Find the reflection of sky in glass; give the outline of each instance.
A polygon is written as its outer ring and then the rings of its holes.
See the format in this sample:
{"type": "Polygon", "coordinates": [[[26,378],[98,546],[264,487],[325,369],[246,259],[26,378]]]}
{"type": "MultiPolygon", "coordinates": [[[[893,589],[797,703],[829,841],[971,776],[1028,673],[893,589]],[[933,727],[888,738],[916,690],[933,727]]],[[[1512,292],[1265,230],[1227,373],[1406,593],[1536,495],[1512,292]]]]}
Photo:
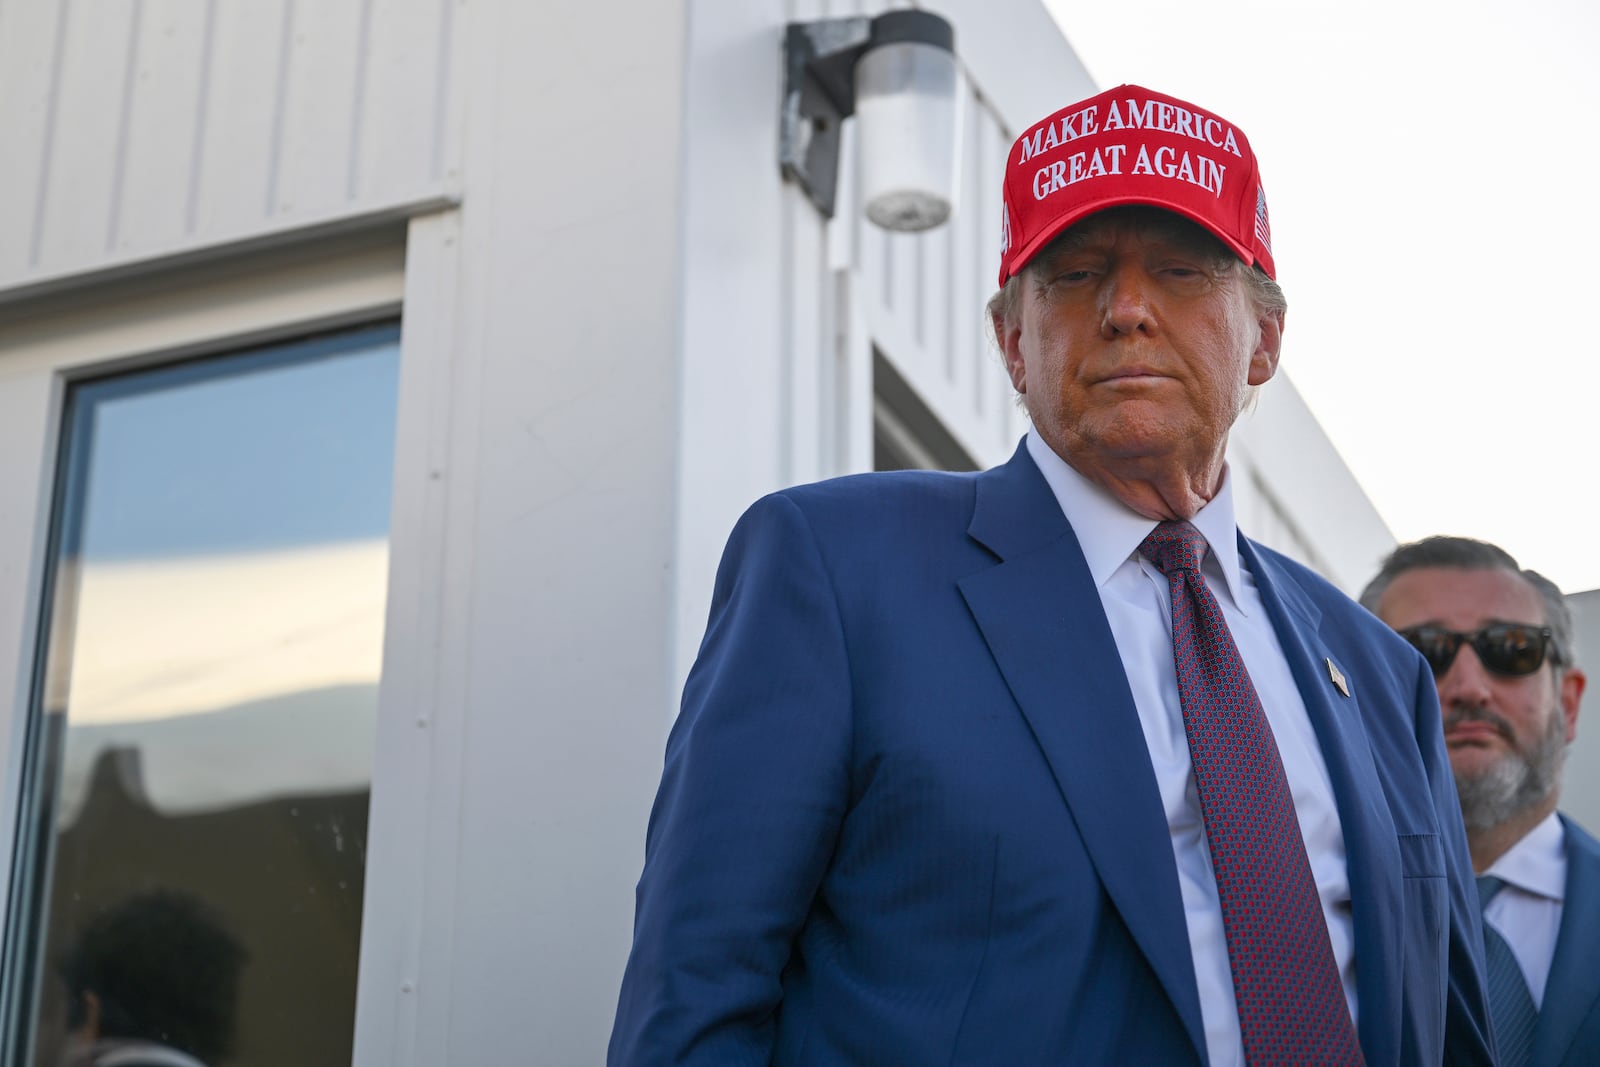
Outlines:
{"type": "Polygon", "coordinates": [[[69,727],[61,763],[60,822],[69,825],[83,799],[91,766],[113,745],[138,751],[139,789],[160,812],[217,810],[268,797],[363,789],[369,780],[376,687],[381,668],[398,369],[398,328],[383,326],[83,384],[72,395],[59,568],[61,658],[48,674],[46,707],[65,707],[69,727]]]}
{"type": "Polygon", "coordinates": [[[255,551],[382,537],[388,529],[397,384],[397,328],[384,328],[281,346],[247,357],[201,363],[83,386],[78,395],[79,410],[93,419],[78,547],[87,561],[255,551]]]}

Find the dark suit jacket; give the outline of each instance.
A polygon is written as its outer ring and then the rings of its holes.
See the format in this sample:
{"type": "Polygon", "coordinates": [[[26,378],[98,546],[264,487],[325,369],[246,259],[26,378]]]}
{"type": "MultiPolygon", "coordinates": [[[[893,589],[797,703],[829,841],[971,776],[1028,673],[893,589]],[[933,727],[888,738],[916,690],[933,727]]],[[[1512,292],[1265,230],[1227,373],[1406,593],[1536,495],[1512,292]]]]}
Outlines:
{"type": "Polygon", "coordinates": [[[1534,1039],[1529,1067],[1592,1067],[1600,1062],[1600,844],[1575,823],[1562,815],[1568,866],[1561,924],[1534,1039]]]}
{"type": "MultiPolygon", "coordinates": [[[[610,1048],[611,1064],[1038,1065],[1206,1063],[1200,1005],[1167,823],[1122,663],[1074,533],[1024,447],[1005,466],[971,476],[913,472],[852,477],[788,490],[757,502],[734,529],[718,576],[708,629],[671,735],[638,890],[635,935],[610,1048]]],[[[1241,546],[1303,694],[1331,776],[1348,850],[1362,1047],[1370,1065],[1488,1062],[1477,906],[1430,673],[1406,643],[1309,570],[1241,538],[1241,546]],[[1348,678],[1348,697],[1334,689],[1325,658],[1348,678]]]]}

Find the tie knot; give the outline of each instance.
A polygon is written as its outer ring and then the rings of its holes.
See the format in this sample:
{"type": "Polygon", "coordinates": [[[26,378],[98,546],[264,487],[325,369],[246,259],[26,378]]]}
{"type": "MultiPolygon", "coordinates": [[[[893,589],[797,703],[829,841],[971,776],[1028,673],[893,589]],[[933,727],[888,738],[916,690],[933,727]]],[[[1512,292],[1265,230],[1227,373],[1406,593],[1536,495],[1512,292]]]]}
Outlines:
{"type": "Polygon", "coordinates": [[[1476,882],[1480,903],[1480,909],[1486,909],[1490,902],[1506,885],[1504,880],[1495,876],[1480,876],[1476,878],[1476,882]]]}
{"type": "Polygon", "coordinates": [[[1140,543],[1139,552],[1166,575],[1187,570],[1197,574],[1208,546],[1200,532],[1189,521],[1163,521],[1140,543]]]}

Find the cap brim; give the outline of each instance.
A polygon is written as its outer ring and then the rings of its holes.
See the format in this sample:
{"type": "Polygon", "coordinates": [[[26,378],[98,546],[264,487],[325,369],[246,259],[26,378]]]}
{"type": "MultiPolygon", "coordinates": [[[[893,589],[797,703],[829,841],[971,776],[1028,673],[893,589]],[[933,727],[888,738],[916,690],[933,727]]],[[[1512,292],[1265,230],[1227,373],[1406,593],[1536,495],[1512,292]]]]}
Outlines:
{"type": "Polygon", "coordinates": [[[1024,244],[1012,262],[1019,264],[999,281],[1002,286],[1029,263],[1046,245],[1072,226],[1093,214],[1116,207],[1137,205],[1164,209],[1196,223],[1219,240],[1247,265],[1255,266],[1256,261],[1255,252],[1219,230],[1211,220],[1180,204],[1154,197],[1130,195],[1119,195],[1085,203],[1055,220],[1024,244]]]}

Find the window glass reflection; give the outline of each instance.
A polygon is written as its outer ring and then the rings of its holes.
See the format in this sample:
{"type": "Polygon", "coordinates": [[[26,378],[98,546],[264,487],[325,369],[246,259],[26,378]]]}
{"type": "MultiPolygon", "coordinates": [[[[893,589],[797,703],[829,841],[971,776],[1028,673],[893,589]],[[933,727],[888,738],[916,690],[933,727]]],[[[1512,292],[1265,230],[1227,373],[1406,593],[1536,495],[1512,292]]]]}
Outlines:
{"type": "Polygon", "coordinates": [[[381,663],[399,328],[384,326],[75,386],[69,397],[51,572],[51,602],[32,748],[32,835],[25,834],[8,946],[14,976],[33,993],[14,1010],[33,1023],[33,1067],[94,1064],[131,1042],[153,1042],[212,1067],[349,1062],[376,700],[381,663]]]}

